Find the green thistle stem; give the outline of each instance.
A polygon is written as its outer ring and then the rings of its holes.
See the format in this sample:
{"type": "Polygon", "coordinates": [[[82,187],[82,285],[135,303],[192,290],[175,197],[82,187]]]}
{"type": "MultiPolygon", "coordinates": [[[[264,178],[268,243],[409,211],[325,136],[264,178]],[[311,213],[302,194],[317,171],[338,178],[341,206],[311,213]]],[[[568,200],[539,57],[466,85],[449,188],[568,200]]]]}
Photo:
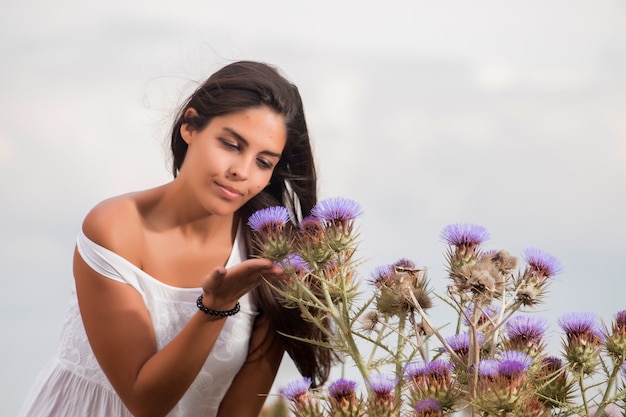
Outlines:
{"type": "Polygon", "coordinates": [[[468,381],[468,392],[471,403],[473,403],[476,396],[478,377],[478,365],[480,358],[480,354],[477,335],[478,315],[479,309],[478,305],[474,302],[474,309],[470,326],[470,345],[468,362],[468,370],[469,374],[468,381]]]}
{"type": "MultiPolygon", "coordinates": [[[[395,363],[396,367],[395,372],[396,376],[401,380],[402,376],[402,363],[400,363],[404,361],[396,360],[403,356],[405,336],[404,334],[406,325],[406,316],[402,314],[399,318],[398,328],[397,347],[396,359],[395,363]]],[[[395,388],[396,392],[396,398],[400,398],[402,390],[402,384],[398,383],[395,388]]]]}
{"type": "MultiPolygon", "coordinates": [[[[380,332],[377,332],[377,337],[374,343],[373,342],[373,347],[370,353],[370,355],[367,363],[370,364],[373,362],[377,349],[380,345],[382,341],[384,333],[382,331],[378,331],[380,332]]],[[[388,324],[386,323],[378,322],[383,326],[388,326],[388,324]]]]}
{"type": "Polygon", "coordinates": [[[328,290],[327,283],[323,280],[321,280],[323,293],[326,303],[326,310],[337,326],[340,332],[340,336],[348,346],[348,350],[356,366],[359,370],[363,378],[367,380],[369,373],[354,339],[351,326],[349,303],[345,297],[346,293],[345,288],[345,278],[342,271],[341,281],[343,298],[341,305],[341,314],[339,315],[328,290]]]}
{"type": "Polygon", "coordinates": [[[588,403],[586,397],[586,388],[584,385],[584,375],[581,371],[578,375],[578,382],[580,389],[582,401],[585,411],[585,415],[589,416],[589,408],[588,403]]]}
{"type": "Polygon", "coordinates": [[[614,366],[612,371],[607,381],[607,385],[598,409],[596,412],[597,417],[603,414],[604,409],[608,403],[616,378],[620,370],[620,366],[614,366]]]}

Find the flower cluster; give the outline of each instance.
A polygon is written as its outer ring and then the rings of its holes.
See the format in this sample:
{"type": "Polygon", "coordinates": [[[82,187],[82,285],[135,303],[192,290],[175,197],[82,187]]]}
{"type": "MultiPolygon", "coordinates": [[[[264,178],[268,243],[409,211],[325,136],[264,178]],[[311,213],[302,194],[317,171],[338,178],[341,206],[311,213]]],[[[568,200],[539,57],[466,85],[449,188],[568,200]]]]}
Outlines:
{"type": "Polygon", "coordinates": [[[484,227],[468,224],[453,224],[442,229],[441,236],[447,246],[446,260],[449,283],[445,296],[430,291],[426,269],[405,258],[375,268],[368,279],[371,296],[363,300],[355,296],[359,286],[352,257],[356,249],[354,221],[362,212],[357,202],[337,198],[323,201],[295,227],[291,228],[289,216],[279,207],[253,214],[249,223],[263,255],[280,263],[291,276],[293,283],[281,291],[285,305],[300,309],[313,325],[327,328],[329,323],[318,319],[322,316],[332,321],[333,332],[328,333],[331,347],[351,361],[362,377],[363,384],[341,378],[315,391],[310,390],[310,379],[304,377],[287,385],[281,392],[295,416],[368,417],[440,417],[462,412],[468,415],[529,417],[626,415],[626,310],[618,312],[611,324],[605,327],[594,313],[574,312],[561,315],[557,322],[563,334],[561,351],[556,355],[548,354],[545,340],[548,324],[535,310],[543,303],[553,277],[563,269],[556,257],[539,249],[529,248],[522,253],[523,266],[518,267],[518,258],[503,250],[484,250],[483,245],[490,236],[484,227]],[[452,326],[436,326],[429,315],[435,298],[442,300],[455,311],[458,321],[452,326]],[[307,314],[312,309],[320,315],[307,314]]]}
{"type": "Polygon", "coordinates": [[[341,198],[331,198],[320,202],[314,206],[310,214],[297,224],[291,218],[287,209],[281,206],[274,206],[257,211],[250,216],[248,223],[253,232],[254,241],[261,256],[280,264],[293,279],[288,287],[281,291],[285,299],[285,305],[293,307],[304,307],[304,314],[327,296],[334,302],[338,302],[344,298],[352,298],[354,294],[352,282],[354,273],[354,265],[352,257],[356,248],[354,232],[354,220],[361,215],[361,207],[352,200],[341,198]]]}

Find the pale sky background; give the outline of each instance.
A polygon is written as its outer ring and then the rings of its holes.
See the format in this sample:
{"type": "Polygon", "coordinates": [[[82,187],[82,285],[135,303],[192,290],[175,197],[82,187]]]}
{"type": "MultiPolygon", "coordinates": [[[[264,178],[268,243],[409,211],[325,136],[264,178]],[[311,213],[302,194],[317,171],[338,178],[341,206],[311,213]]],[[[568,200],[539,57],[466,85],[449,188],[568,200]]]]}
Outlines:
{"type": "MultiPolygon", "coordinates": [[[[491,232],[490,248],[504,248],[519,256],[525,247],[538,247],[558,257],[565,268],[553,284],[545,309],[558,345],[556,318],[567,311],[594,311],[607,321],[624,308],[626,237],[626,1],[529,0],[525,1],[278,1],[81,1],[3,0],[0,5],[0,185],[5,195],[0,206],[0,335],[0,416],[14,416],[41,367],[55,354],[71,283],[71,260],[74,241],[84,215],[98,201],[117,194],[157,185],[170,179],[165,149],[172,114],[194,85],[231,60],[250,59],[276,64],[301,89],[318,164],[321,197],[344,196],[360,202],[365,214],[360,221],[362,280],[377,266],[406,257],[429,269],[434,288],[446,285],[440,230],[449,223],[468,222],[483,225],[491,232]]],[[[439,305],[430,312],[436,324],[446,322],[447,307],[439,305]]],[[[287,362],[276,385],[294,377],[287,362]]]]}

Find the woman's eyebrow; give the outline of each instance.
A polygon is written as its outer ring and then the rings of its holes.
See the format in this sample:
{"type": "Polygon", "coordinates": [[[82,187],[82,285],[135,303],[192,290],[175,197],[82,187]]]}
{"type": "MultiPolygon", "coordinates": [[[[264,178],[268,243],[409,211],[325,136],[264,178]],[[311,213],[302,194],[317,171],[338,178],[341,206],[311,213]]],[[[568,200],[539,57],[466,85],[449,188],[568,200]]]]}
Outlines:
{"type": "MultiPolygon", "coordinates": [[[[249,146],[249,143],[244,137],[234,130],[228,127],[223,127],[223,130],[229,133],[235,137],[238,141],[242,142],[245,146],[249,146]]],[[[278,158],[280,158],[282,154],[278,153],[277,153],[267,150],[260,152],[264,154],[278,158]]]]}

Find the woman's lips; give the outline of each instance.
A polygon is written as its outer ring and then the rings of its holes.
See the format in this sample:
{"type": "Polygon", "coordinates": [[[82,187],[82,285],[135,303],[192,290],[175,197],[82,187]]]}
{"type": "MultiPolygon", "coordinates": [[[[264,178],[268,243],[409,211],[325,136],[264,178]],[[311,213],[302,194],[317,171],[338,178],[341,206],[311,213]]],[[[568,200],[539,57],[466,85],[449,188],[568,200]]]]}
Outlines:
{"type": "Polygon", "coordinates": [[[243,193],[234,188],[230,187],[217,183],[216,183],[218,187],[226,198],[230,200],[234,200],[242,197],[243,193]]]}

